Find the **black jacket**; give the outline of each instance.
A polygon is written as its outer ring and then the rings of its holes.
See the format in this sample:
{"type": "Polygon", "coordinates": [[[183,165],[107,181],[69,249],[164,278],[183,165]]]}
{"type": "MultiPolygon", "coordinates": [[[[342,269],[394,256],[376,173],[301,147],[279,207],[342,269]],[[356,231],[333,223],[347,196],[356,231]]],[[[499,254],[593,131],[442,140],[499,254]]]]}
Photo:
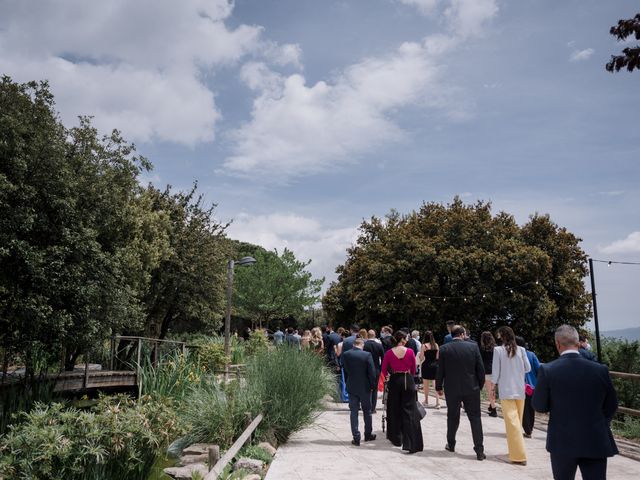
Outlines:
{"type": "Polygon", "coordinates": [[[373,360],[374,366],[379,376],[381,369],[382,360],[383,360],[385,352],[382,344],[373,340],[366,340],[364,347],[364,351],[371,353],[373,360]]]}
{"type": "Polygon", "coordinates": [[[618,451],[610,429],[610,422],[617,408],[617,397],[607,367],[586,359],[575,353],[568,353],[549,363],[541,365],[537,377],[537,383],[532,401],[533,408],[540,412],[549,412],[546,449],[550,452],[572,458],[602,458],[616,455],[618,451]]]}
{"type": "Polygon", "coordinates": [[[346,389],[349,394],[365,397],[371,394],[372,389],[377,388],[377,377],[371,354],[358,348],[354,348],[343,353],[340,356],[345,376],[346,389]]]}
{"type": "Polygon", "coordinates": [[[439,353],[438,369],[436,376],[436,390],[442,390],[444,386],[445,393],[449,398],[454,397],[465,396],[480,390],[483,386],[485,381],[485,375],[482,358],[477,344],[456,339],[444,345],[440,346],[439,353]]]}
{"type": "Polygon", "coordinates": [[[339,344],[342,340],[341,336],[335,332],[332,332],[328,335],[327,342],[325,342],[326,356],[328,362],[335,365],[336,359],[335,351],[334,347],[339,344]]]}

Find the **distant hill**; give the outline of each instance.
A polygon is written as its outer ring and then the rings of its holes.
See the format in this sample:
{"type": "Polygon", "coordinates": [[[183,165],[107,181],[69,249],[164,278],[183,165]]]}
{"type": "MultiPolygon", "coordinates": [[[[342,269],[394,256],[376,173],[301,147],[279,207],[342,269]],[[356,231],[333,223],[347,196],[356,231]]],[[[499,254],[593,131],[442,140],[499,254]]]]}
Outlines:
{"type": "Polygon", "coordinates": [[[631,328],[615,330],[607,331],[602,331],[601,334],[602,337],[607,337],[625,339],[631,341],[640,340],[640,327],[636,328],[631,328]]]}

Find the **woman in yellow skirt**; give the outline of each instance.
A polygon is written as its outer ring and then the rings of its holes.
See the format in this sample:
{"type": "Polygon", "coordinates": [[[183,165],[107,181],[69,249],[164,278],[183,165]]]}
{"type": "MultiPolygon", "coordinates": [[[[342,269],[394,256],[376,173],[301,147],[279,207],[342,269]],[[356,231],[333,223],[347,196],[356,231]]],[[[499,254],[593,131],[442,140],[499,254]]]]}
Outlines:
{"type": "Polygon", "coordinates": [[[514,333],[510,327],[505,326],[498,329],[497,336],[502,342],[502,346],[494,348],[492,371],[492,382],[497,385],[505,424],[509,454],[507,460],[514,464],[526,465],[527,459],[523,435],[522,425],[525,397],[525,375],[531,368],[525,349],[517,345],[514,333]]]}

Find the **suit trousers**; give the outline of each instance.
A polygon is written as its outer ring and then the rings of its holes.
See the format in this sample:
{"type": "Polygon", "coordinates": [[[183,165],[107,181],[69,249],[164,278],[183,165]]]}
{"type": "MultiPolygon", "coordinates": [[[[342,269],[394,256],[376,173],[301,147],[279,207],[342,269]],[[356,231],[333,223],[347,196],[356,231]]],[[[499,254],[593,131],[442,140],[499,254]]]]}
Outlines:
{"type": "Polygon", "coordinates": [[[445,398],[447,406],[447,442],[451,447],[455,447],[456,441],[456,435],[460,421],[460,412],[461,404],[463,404],[471,427],[474,446],[474,450],[478,453],[484,451],[483,444],[483,431],[481,419],[480,392],[479,390],[468,395],[456,396],[447,393],[445,388],[445,398]]]}
{"type": "Polygon", "coordinates": [[[500,401],[505,424],[507,440],[509,455],[509,459],[514,462],[523,462],[527,460],[522,428],[522,424],[525,399],[503,399],[500,401]]]}
{"type": "Polygon", "coordinates": [[[607,458],[572,458],[565,455],[551,452],[550,456],[552,469],[554,480],[574,480],[577,468],[579,467],[583,480],[606,480],[607,458]]]}
{"type": "Polygon", "coordinates": [[[358,426],[359,421],[358,418],[360,409],[362,409],[364,416],[364,422],[365,438],[369,437],[372,433],[371,397],[368,395],[361,396],[351,393],[350,392],[349,397],[350,419],[352,435],[355,440],[359,441],[361,437],[358,426]]]}
{"type": "Polygon", "coordinates": [[[374,412],[376,411],[378,398],[378,392],[377,385],[371,393],[371,411],[374,412]]]}
{"type": "Polygon", "coordinates": [[[524,432],[528,435],[531,435],[534,426],[535,418],[535,411],[532,405],[532,396],[526,396],[525,399],[523,417],[522,424],[524,432]]]}

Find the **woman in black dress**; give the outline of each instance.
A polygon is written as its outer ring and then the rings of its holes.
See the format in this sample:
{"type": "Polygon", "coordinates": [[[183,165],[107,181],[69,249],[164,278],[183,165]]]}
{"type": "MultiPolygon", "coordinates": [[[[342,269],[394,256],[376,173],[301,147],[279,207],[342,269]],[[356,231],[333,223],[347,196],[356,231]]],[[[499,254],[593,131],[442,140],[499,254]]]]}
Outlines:
{"type": "MultiPolygon", "coordinates": [[[[439,346],[436,342],[432,331],[425,332],[426,342],[422,344],[421,350],[419,354],[419,361],[421,361],[421,370],[423,382],[424,401],[423,405],[427,408],[429,401],[429,381],[434,382],[434,392],[435,390],[435,380],[437,371],[439,346]]],[[[440,410],[440,396],[436,393],[436,399],[435,408],[440,410]]]]}
{"type": "Polygon", "coordinates": [[[488,331],[486,331],[481,334],[480,350],[485,372],[485,388],[486,388],[489,400],[489,416],[493,417],[497,417],[497,412],[495,402],[495,386],[491,380],[493,356],[495,346],[496,346],[495,340],[492,333],[488,331]]]}

